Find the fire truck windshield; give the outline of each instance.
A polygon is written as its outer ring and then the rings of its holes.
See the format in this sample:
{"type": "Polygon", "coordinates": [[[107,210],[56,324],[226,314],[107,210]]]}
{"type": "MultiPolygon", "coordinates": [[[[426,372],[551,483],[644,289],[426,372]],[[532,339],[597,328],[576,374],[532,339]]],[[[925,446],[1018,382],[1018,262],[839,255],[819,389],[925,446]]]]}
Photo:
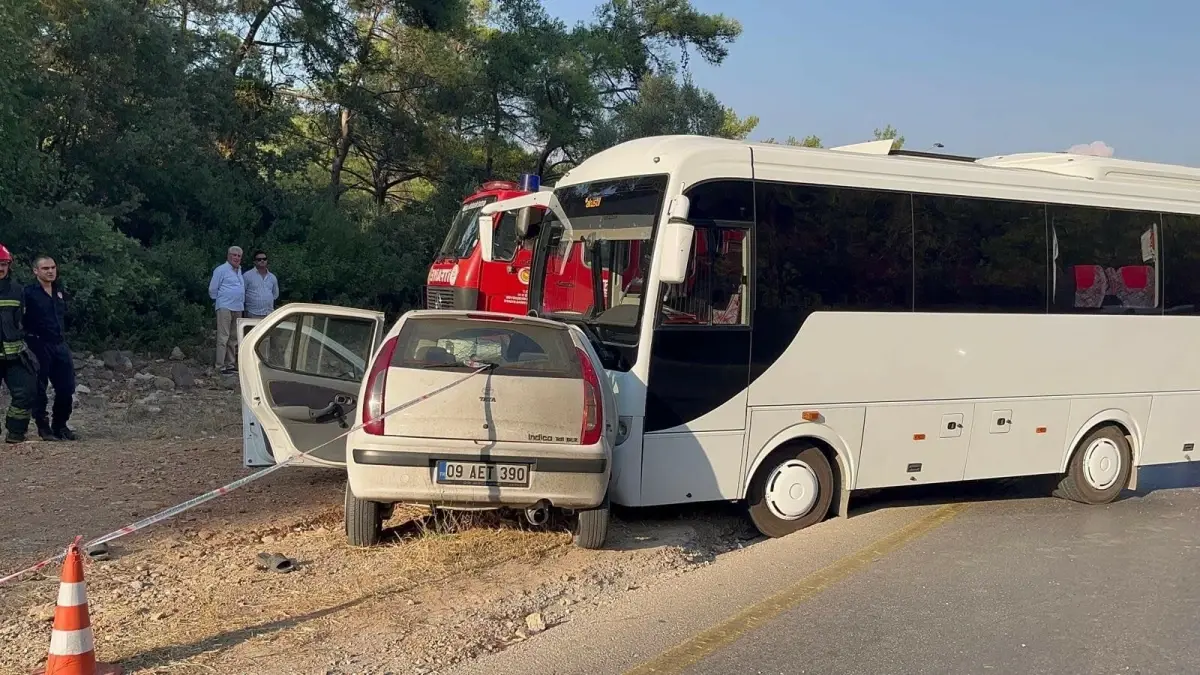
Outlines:
{"type": "Polygon", "coordinates": [[[478,215],[483,206],[497,199],[493,195],[466,203],[456,216],[437,254],[437,260],[466,258],[472,255],[476,248],[479,240],[478,231],[478,215]]]}
{"type": "Polygon", "coordinates": [[[667,176],[642,176],[559,188],[555,193],[571,225],[569,232],[554,218],[548,218],[541,227],[534,270],[538,283],[531,291],[530,306],[540,314],[578,323],[583,322],[599,331],[605,341],[627,342],[635,337],[640,315],[641,296],[648,270],[655,223],[662,209],[667,176]],[[571,264],[575,259],[583,264],[571,264]]]}

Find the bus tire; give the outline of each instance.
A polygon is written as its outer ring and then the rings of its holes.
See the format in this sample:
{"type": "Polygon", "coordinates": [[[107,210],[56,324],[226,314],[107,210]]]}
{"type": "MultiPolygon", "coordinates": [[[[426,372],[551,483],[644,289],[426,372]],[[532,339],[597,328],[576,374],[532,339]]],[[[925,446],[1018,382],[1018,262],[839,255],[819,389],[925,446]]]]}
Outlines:
{"type": "Polygon", "coordinates": [[[606,539],[610,516],[610,504],[608,495],[606,494],[601,504],[595,508],[580,511],[575,514],[572,525],[572,531],[573,543],[580,548],[589,549],[599,549],[603,547],[606,539]]]}
{"type": "Polygon", "coordinates": [[[1054,496],[1086,504],[1096,505],[1110,503],[1118,497],[1128,483],[1132,469],[1132,449],[1129,441],[1122,429],[1114,425],[1104,425],[1096,428],[1083,437],[1074,450],[1066,472],[1054,492],[1054,496]]]}
{"type": "Polygon", "coordinates": [[[796,442],[784,446],[772,453],[759,468],[749,486],[749,515],[756,528],[765,536],[774,538],[782,537],[824,520],[831,506],[834,492],[834,478],[831,464],[821,449],[808,442],[796,442]]]}
{"type": "Polygon", "coordinates": [[[378,502],[363,500],[353,496],[348,480],[345,489],[344,516],[345,530],[348,542],[354,547],[370,547],[378,544],[381,538],[383,521],[383,505],[378,502]]]}

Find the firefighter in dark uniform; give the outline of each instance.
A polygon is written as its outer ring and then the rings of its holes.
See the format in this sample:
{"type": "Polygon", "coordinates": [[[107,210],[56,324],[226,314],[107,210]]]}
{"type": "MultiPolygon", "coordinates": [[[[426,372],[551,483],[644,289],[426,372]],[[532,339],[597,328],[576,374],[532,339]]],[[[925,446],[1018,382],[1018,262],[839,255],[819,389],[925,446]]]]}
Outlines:
{"type": "Polygon", "coordinates": [[[25,441],[33,404],[36,394],[36,379],[37,363],[25,344],[23,328],[23,289],[11,276],[12,256],[5,246],[0,243],[0,377],[7,386],[11,400],[5,416],[6,435],[5,440],[9,443],[20,443],[25,441]]]}
{"type": "Polygon", "coordinates": [[[72,356],[65,340],[66,297],[58,280],[56,262],[51,257],[43,255],[36,258],[33,268],[37,281],[25,287],[24,293],[26,341],[39,363],[36,394],[31,413],[41,439],[46,441],[77,440],[76,434],[66,426],[72,411],[76,382],[72,356]],[[53,385],[55,392],[51,418],[47,414],[47,382],[53,385]]]}

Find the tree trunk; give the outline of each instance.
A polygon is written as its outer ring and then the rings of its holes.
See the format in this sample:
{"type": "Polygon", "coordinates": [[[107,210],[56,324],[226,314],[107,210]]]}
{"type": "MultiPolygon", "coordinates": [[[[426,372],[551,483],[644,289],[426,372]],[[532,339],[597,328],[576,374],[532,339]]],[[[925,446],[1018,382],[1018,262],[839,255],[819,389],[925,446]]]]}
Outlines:
{"type": "Polygon", "coordinates": [[[375,185],[373,186],[374,198],[375,203],[379,210],[383,211],[387,203],[387,199],[390,187],[388,178],[381,176],[376,178],[375,185]]]}
{"type": "MultiPolygon", "coordinates": [[[[340,110],[340,118],[339,133],[335,148],[335,154],[331,170],[331,181],[330,188],[333,201],[337,204],[343,191],[341,187],[341,174],[352,145],[351,124],[352,112],[343,104],[340,110]]],[[[356,53],[357,60],[351,80],[357,87],[367,67],[371,52],[371,46],[382,11],[382,7],[377,7],[372,15],[370,24],[366,34],[356,53]]]]}
{"type": "Polygon", "coordinates": [[[257,34],[265,21],[275,9],[281,4],[283,0],[267,0],[254,17],[242,42],[234,54],[230,66],[230,71],[235,74],[257,40],[257,34]]]}
{"type": "Polygon", "coordinates": [[[501,128],[501,117],[502,113],[498,93],[493,90],[492,95],[493,113],[492,124],[488,136],[486,144],[486,154],[485,175],[490,181],[494,176],[494,155],[495,147],[499,140],[501,128]]]}
{"type": "Polygon", "coordinates": [[[350,119],[350,110],[343,106],[340,111],[339,135],[335,147],[335,154],[331,168],[330,185],[331,196],[334,203],[338,202],[342,193],[341,184],[341,174],[351,146],[350,119]]]}
{"type": "Polygon", "coordinates": [[[557,146],[552,140],[548,140],[545,146],[539,155],[535,171],[536,175],[540,177],[544,175],[550,156],[557,147],[557,146]]]}

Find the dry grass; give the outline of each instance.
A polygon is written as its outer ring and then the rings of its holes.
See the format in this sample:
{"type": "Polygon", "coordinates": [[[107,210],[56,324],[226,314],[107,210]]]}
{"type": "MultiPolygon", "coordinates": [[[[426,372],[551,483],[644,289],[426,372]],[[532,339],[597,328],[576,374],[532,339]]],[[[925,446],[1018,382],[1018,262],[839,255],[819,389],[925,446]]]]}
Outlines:
{"type": "MultiPolygon", "coordinates": [[[[100,658],[123,665],[127,673],[316,672],[353,657],[375,665],[462,658],[515,639],[506,624],[526,611],[543,610],[538,589],[597,561],[597,556],[580,555],[561,524],[537,529],[497,512],[443,512],[435,522],[422,507],[400,507],[390,520],[384,544],[368,549],[349,548],[343,531],[342,496],[345,473],[298,469],[283,471],[115,543],[113,561],[87,564],[88,595],[100,658]],[[281,553],[296,561],[296,571],[281,575],[255,568],[259,552],[281,553]]],[[[9,449],[0,462],[0,557],[17,566],[58,551],[76,535],[95,536],[247,474],[240,462],[240,400],[236,391],[214,388],[152,394],[152,384],[88,380],[93,391],[72,421],[84,439],[81,443],[31,443],[9,449]]],[[[0,672],[29,672],[44,656],[51,630],[37,611],[53,605],[58,583],[57,567],[0,590],[0,672]]],[[[637,559],[657,570],[658,558],[648,551],[606,557],[605,566],[637,559]]]]}
{"type": "MultiPolygon", "coordinates": [[[[361,625],[365,616],[393,623],[422,611],[415,600],[411,606],[397,601],[440,589],[447,580],[462,579],[452,586],[454,593],[470,592],[472,573],[513,562],[536,563],[568,547],[570,536],[562,532],[530,531],[490,514],[455,514],[449,528],[406,510],[392,518],[388,544],[368,549],[347,549],[340,532],[286,538],[286,550],[302,569],[285,576],[254,570],[244,562],[264,545],[236,545],[226,549],[228,554],[195,574],[172,580],[174,592],[150,606],[114,598],[96,618],[97,632],[102,632],[105,657],[122,661],[130,673],[146,667],[150,673],[169,663],[177,673],[182,663],[251,639],[289,637],[302,640],[311,634],[339,628],[340,621],[361,625]],[[381,602],[387,605],[386,618],[370,608],[381,602]],[[238,559],[232,566],[221,562],[231,557],[238,559]],[[171,612],[156,620],[157,612],[171,612]]],[[[341,519],[337,511],[312,519],[311,525],[341,519]]],[[[114,572],[115,586],[131,583],[114,572]]],[[[122,567],[137,563],[131,559],[122,567]]]]}

